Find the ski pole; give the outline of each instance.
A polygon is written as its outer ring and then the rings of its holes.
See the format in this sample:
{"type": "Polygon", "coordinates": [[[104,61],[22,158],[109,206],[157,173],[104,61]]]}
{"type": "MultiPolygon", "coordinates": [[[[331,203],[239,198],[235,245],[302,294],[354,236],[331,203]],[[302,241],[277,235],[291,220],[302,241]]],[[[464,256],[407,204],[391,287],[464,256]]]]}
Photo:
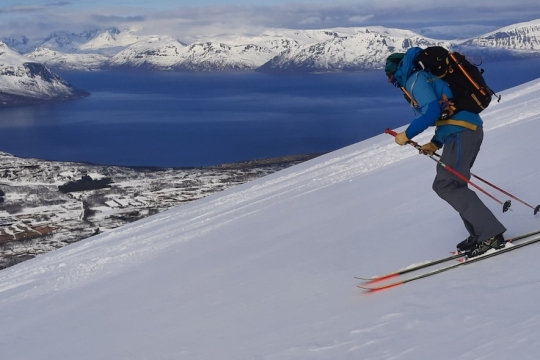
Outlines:
{"type": "MultiPolygon", "coordinates": [[[[510,209],[512,201],[508,200],[504,203],[468,179],[463,175],[448,165],[445,164],[441,161],[437,159],[432,155],[425,154],[444,168],[462,180],[466,182],[480,191],[498,203],[503,206],[503,213],[510,209]]],[[[385,133],[389,134],[395,137],[398,134],[390,129],[385,129],[385,133]]],[[[410,140],[407,142],[412,146],[419,150],[421,147],[416,143],[410,140]]]]}
{"type": "MultiPolygon", "coordinates": [[[[535,207],[529,204],[512,194],[497,186],[477,175],[471,172],[471,175],[481,181],[515,200],[529,207],[534,210],[534,215],[536,215],[540,210],[540,205],[539,205],[535,207]]],[[[411,140],[408,142],[416,148],[419,149],[419,144],[411,140]]],[[[439,154],[435,153],[433,155],[439,158],[441,157],[439,154]]]]}
{"type": "MultiPolygon", "coordinates": [[[[539,205],[535,207],[529,204],[515,196],[498,187],[484,179],[472,173],[471,174],[471,175],[483,182],[496,189],[508,196],[529,207],[534,210],[534,215],[536,215],[540,210],[540,205],[539,205]]],[[[439,157],[441,157],[437,154],[434,154],[439,157]]]]}

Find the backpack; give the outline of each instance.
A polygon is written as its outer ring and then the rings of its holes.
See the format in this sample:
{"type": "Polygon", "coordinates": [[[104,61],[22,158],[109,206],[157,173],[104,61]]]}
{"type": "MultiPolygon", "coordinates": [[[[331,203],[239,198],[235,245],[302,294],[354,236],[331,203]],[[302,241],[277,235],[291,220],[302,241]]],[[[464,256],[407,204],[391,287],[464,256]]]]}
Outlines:
{"type": "Polygon", "coordinates": [[[441,78],[448,84],[454,95],[453,100],[443,99],[449,102],[449,106],[443,113],[442,118],[447,118],[460,111],[465,110],[475,113],[479,113],[489,106],[492,96],[496,96],[499,102],[501,97],[496,95],[487,85],[482,75],[484,70],[471,63],[461,54],[457,52],[451,52],[440,46],[433,46],[425,49],[419,52],[415,60],[417,67],[429,70],[432,74],[441,78]]]}

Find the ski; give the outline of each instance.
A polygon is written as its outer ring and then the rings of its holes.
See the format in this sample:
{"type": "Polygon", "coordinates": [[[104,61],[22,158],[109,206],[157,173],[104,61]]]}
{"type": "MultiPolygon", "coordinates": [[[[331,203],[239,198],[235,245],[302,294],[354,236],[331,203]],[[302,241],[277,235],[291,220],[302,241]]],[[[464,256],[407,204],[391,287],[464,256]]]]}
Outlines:
{"type": "MultiPolygon", "coordinates": [[[[354,277],[356,279],[364,281],[369,281],[369,283],[381,282],[402,275],[436,265],[452,260],[461,258],[467,255],[467,253],[458,253],[440,259],[434,260],[430,260],[419,264],[406,267],[400,270],[396,271],[383,275],[374,276],[370,278],[354,277]]],[[[531,232],[514,237],[508,240],[508,242],[513,243],[520,240],[524,239],[537,234],[540,234],[540,230],[536,230],[531,232]]]]}
{"type": "Polygon", "coordinates": [[[355,277],[355,279],[366,281],[370,283],[380,282],[386,280],[402,275],[422,269],[432,266],[463,257],[467,254],[465,253],[458,253],[440,259],[428,261],[414,265],[409,266],[397,271],[383,275],[376,276],[369,278],[355,277]]]}
{"type": "MultiPolygon", "coordinates": [[[[440,273],[445,272],[463,265],[465,265],[476,262],[502,254],[535,243],[540,242],[540,235],[527,241],[517,244],[512,243],[517,240],[515,238],[508,241],[505,248],[499,250],[491,251],[491,250],[477,257],[467,259],[463,261],[425,273],[414,276],[401,280],[381,285],[369,286],[370,285],[357,286],[360,288],[372,292],[391,288],[410,282],[435,275],[440,273]]],[[[521,235],[519,238],[524,239],[521,235]]]]}
{"type": "MultiPolygon", "coordinates": [[[[467,255],[467,253],[458,253],[460,254],[455,254],[439,259],[435,260],[431,260],[415,265],[406,267],[400,270],[396,271],[383,275],[374,276],[370,278],[366,278],[355,276],[355,279],[369,282],[366,285],[384,281],[415,271],[427,268],[428,267],[444,263],[445,262],[461,258],[467,255]]],[[[540,233],[540,229],[533,231],[521,235],[515,236],[507,241],[513,243],[517,241],[522,240],[529,237],[540,233]]]]}

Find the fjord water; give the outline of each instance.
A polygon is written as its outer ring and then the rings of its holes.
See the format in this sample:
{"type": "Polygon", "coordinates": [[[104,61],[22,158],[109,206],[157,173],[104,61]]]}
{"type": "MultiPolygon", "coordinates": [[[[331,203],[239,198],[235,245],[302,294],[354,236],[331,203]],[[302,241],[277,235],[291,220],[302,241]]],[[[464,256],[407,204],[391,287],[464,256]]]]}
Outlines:
{"type": "MultiPolygon", "coordinates": [[[[91,97],[65,102],[4,109],[0,110],[0,150],[17,156],[66,161],[80,161],[112,165],[178,167],[215,165],[239,161],[292,155],[328,152],[379,134],[387,127],[394,128],[412,121],[413,114],[398,90],[387,83],[381,70],[353,73],[275,75],[252,72],[211,73],[137,72],[105,72],[60,72],[61,76],[75,86],[90,92],[91,97]]],[[[517,61],[519,66],[508,66],[505,61],[484,66],[489,84],[497,91],[540,77],[540,59],[517,61]]]]}

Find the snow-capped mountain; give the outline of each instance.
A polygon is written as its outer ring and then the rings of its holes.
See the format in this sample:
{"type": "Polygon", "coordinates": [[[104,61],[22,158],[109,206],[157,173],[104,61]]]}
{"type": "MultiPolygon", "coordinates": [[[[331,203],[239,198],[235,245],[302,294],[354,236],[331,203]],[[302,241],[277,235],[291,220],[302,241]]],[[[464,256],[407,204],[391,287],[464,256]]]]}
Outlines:
{"type": "Polygon", "coordinates": [[[107,29],[97,29],[76,33],[61,31],[52,33],[44,39],[30,39],[23,35],[17,36],[1,37],[0,40],[7,44],[11,48],[16,50],[24,54],[31,52],[38,48],[43,48],[64,53],[93,53],[106,54],[111,56],[128,46],[140,41],[150,40],[153,36],[136,35],[133,30],[125,30],[121,31],[115,27],[107,29]]]}
{"type": "Polygon", "coordinates": [[[27,53],[33,51],[36,47],[37,42],[31,40],[22,34],[21,36],[16,36],[4,37],[0,38],[1,43],[2,42],[12,49],[14,49],[22,53],[27,53]]]}
{"type": "Polygon", "coordinates": [[[75,52],[81,50],[81,45],[86,43],[98,35],[98,30],[93,30],[80,33],[59,32],[55,32],[46,37],[40,45],[40,47],[55,50],[66,52],[75,52]]]}
{"type": "Polygon", "coordinates": [[[310,71],[349,70],[380,67],[389,52],[404,50],[412,46],[449,45],[449,43],[424,38],[414,32],[377,27],[373,28],[349,29],[345,28],[325,30],[290,30],[268,31],[259,36],[224,39],[216,38],[211,41],[196,43],[186,46],[171,38],[155,38],[150,41],[139,42],[129,47],[113,57],[109,66],[191,71],[248,70],[257,69],[274,71],[287,69],[291,71],[306,70],[310,71]]]}
{"type": "Polygon", "coordinates": [[[140,42],[152,42],[155,37],[153,36],[141,36],[134,34],[134,32],[130,30],[121,31],[116,28],[111,28],[94,36],[87,42],[80,45],[79,50],[86,52],[96,52],[103,54],[114,55],[128,46],[140,42]]]}
{"type": "Polygon", "coordinates": [[[0,42],[0,106],[32,103],[36,102],[65,100],[89,95],[86,92],[76,89],[46,67],[42,64],[23,56],[16,51],[11,49],[4,43],[0,42]]]}
{"type": "Polygon", "coordinates": [[[39,60],[50,66],[65,69],[128,68],[158,70],[198,71],[250,70],[290,72],[299,71],[339,71],[381,68],[385,59],[391,52],[404,51],[413,46],[423,46],[440,45],[485,58],[492,56],[540,56],[540,19],[507,27],[476,38],[462,40],[444,41],[423,36],[408,30],[393,29],[381,27],[343,28],[308,30],[272,29],[255,35],[234,37],[213,36],[188,45],[169,35],[140,36],[133,30],[120,31],[115,29],[89,31],[79,34],[57,33],[51,35],[29,56],[39,60]],[[98,54],[102,56],[70,56],[72,54],[98,54]]]}
{"type": "Polygon", "coordinates": [[[250,44],[232,46],[222,43],[198,43],[190,45],[187,50],[186,57],[180,62],[175,65],[175,70],[209,71],[220,70],[250,70],[258,67],[266,62],[276,54],[269,49],[258,45],[250,44]]]}
{"type": "Polygon", "coordinates": [[[267,32],[260,36],[254,37],[243,37],[236,39],[215,38],[210,41],[197,42],[187,46],[174,38],[167,36],[156,36],[144,41],[133,44],[117,54],[113,56],[109,64],[112,67],[157,69],[164,70],[191,71],[247,70],[252,70],[262,65],[285,50],[298,46],[310,37],[301,35],[296,39],[286,34],[275,34],[267,32]]]}
{"type": "Polygon", "coordinates": [[[103,68],[109,61],[109,57],[101,54],[91,53],[64,53],[60,51],[40,47],[25,56],[49,67],[61,70],[80,70],[84,71],[91,70],[98,70],[103,68]]]}
{"type": "Polygon", "coordinates": [[[248,70],[256,68],[263,64],[277,54],[266,48],[256,45],[244,45],[232,46],[222,43],[196,43],[186,47],[175,40],[167,42],[136,44],[114,56],[109,65],[113,67],[140,67],[152,69],[186,71],[211,71],[234,70],[248,70]]]}
{"type": "Polygon", "coordinates": [[[128,68],[138,68],[156,70],[164,70],[171,69],[174,65],[186,52],[185,45],[174,38],[169,36],[162,37],[156,36],[144,41],[138,42],[121,51],[110,59],[109,66],[119,68],[127,67],[128,68]]]}
{"type": "Polygon", "coordinates": [[[531,22],[522,23],[502,28],[498,30],[467,41],[462,44],[463,45],[485,48],[519,51],[521,53],[529,53],[538,54],[540,51],[540,20],[530,21],[531,22]]]}
{"type": "Polygon", "coordinates": [[[410,31],[377,27],[354,29],[337,29],[327,32],[329,38],[323,41],[290,48],[274,58],[258,69],[262,71],[326,71],[372,69],[381,67],[389,53],[396,52],[404,52],[409,48],[415,46],[427,47],[436,45],[450,47],[451,43],[429,39],[410,31]]]}

